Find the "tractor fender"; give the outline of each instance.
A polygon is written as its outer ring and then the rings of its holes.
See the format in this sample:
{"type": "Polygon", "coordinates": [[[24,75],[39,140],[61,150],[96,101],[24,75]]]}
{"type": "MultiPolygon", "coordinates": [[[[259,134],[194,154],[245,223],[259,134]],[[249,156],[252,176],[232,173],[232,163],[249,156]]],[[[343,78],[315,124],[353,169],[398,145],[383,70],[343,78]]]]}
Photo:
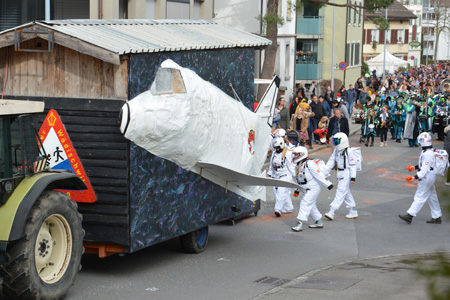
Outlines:
{"type": "Polygon", "coordinates": [[[46,190],[60,189],[75,190],[82,190],[87,189],[86,184],[75,174],[65,171],[57,171],[53,170],[43,172],[30,176],[25,177],[16,188],[5,204],[0,209],[0,241],[11,241],[18,240],[23,234],[29,212],[32,207],[41,194],[46,190]]]}

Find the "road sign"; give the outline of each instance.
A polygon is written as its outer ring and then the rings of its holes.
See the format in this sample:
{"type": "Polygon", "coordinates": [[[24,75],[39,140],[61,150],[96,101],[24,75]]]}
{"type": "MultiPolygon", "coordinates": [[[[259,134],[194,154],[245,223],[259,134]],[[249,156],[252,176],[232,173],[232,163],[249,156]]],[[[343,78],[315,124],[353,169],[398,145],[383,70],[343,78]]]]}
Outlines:
{"type": "Polygon", "coordinates": [[[345,70],[347,68],[347,64],[344,62],[340,62],[339,65],[339,69],[341,70],[345,70]]]}
{"type": "Polygon", "coordinates": [[[416,58],[413,56],[411,56],[410,59],[413,60],[416,58]]]}
{"type": "Polygon", "coordinates": [[[95,202],[97,198],[79,158],[71,142],[63,124],[58,114],[55,110],[50,110],[45,119],[40,129],[39,134],[41,140],[45,151],[47,155],[47,161],[51,169],[63,169],[68,170],[80,177],[87,186],[87,190],[80,191],[68,190],[59,190],[62,192],[69,194],[72,200],[79,202],[85,202],[90,203],[95,202]]]}

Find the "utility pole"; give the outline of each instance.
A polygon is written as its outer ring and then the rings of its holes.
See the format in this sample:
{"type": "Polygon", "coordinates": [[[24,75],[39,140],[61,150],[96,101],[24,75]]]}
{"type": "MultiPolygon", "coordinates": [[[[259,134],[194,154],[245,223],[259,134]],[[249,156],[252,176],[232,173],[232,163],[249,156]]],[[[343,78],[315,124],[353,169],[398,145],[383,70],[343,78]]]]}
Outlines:
{"type": "MultiPolygon", "coordinates": [[[[331,73],[331,91],[335,92],[334,91],[334,71],[335,59],[334,61],[335,55],[335,22],[336,8],[337,7],[333,6],[333,21],[332,40],[332,52],[331,73]]],[[[336,4],[336,0],[334,0],[333,3],[336,4]]]]}
{"type": "MultiPolygon", "coordinates": [[[[386,44],[387,30],[385,30],[384,39],[384,52],[383,67],[383,71],[382,82],[384,82],[385,78],[385,73],[386,73],[385,69],[386,59],[386,44]]],[[[385,10],[385,17],[387,21],[388,19],[388,7],[386,7],[385,10]]]]}

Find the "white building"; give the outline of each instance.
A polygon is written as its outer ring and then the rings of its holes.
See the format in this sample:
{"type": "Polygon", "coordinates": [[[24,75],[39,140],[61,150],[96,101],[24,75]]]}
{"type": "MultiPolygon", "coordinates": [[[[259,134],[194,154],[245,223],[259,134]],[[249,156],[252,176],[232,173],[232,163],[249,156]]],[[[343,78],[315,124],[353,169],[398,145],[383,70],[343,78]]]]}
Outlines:
{"type": "MultiPolygon", "coordinates": [[[[295,62],[296,40],[296,12],[294,6],[295,0],[279,0],[278,15],[284,19],[284,24],[278,28],[278,48],[274,72],[281,80],[280,93],[287,95],[287,100],[290,100],[294,92],[295,80],[295,62]]],[[[258,17],[266,13],[267,0],[235,0],[221,1],[216,0],[214,3],[214,15],[213,20],[219,23],[234,27],[249,32],[260,34],[262,29],[258,17]]],[[[259,77],[260,70],[262,66],[258,61],[258,56],[263,62],[264,56],[263,50],[262,53],[258,53],[255,60],[255,77],[259,77]]]]}
{"type": "MultiPolygon", "coordinates": [[[[422,30],[423,32],[423,61],[431,60],[435,60],[434,53],[436,45],[436,29],[435,10],[430,4],[430,0],[423,0],[422,30]]],[[[450,60],[450,41],[449,34],[448,30],[440,33],[439,39],[437,47],[437,56],[436,60],[450,60]]],[[[443,12],[444,13],[450,14],[450,8],[445,9],[444,7],[443,12]]],[[[450,15],[446,17],[450,19],[450,15]]]]}
{"type": "Polygon", "coordinates": [[[422,46],[421,48],[422,26],[423,3],[430,0],[402,0],[401,3],[409,10],[417,16],[417,19],[411,20],[409,22],[409,37],[408,58],[407,60],[410,66],[416,66],[420,65],[421,61],[421,56],[422,46]]]}

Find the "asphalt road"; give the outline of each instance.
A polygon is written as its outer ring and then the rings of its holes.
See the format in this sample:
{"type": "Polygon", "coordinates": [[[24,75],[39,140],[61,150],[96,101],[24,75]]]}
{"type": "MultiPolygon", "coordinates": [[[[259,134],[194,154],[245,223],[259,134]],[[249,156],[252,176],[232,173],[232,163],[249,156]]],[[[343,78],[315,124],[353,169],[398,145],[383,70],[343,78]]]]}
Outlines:
{"type": "MultiPolygon", "coordinates": [[[[404,182],[408,172],[404,168],[409,164],[416,165],[420,152],[420,148],[409,148],[405,142],[399,144],[389,141],[388,148],[380,148],[378,142],[375,147],[363,148],[363,171],[359,172],[356,182],[351,188],[357,204],[359,219],[346,221],[344,204],[337,213],[334,221],[324,220],[324,229],[306,229],[298,234],[290,229],[296,222],[296,215],[299,205],[299,198],[294,198],[295,213],[276,218],[273,214],[274,203],[272,189],[268,188],[268,201],[264,203],[257,217],[252,216],[237,222],[235,226],[225,223],[211,226],[208,248],[203,254],[182,254],[177,239],[122,257],[116,256],[100,259],[92,255],[84,255],[82,262],[83,267],[65,299],[196,299],[241,299],[264,298],[270,290],[270,299],[289,299],[282,288],[277,290],[268,277],[290,280],[294,280],[306,274],[344,262],[371,259],[385,256],[442,251],[450,252],[449,218],[445,216],[443,225],[431,225],[424,222],[431,217],[427,204],[409,226],[397,217],[399,213],[404,214],[412,201],[416,186],[404,182]]],[[[323,189],[318,201],[318,207],[322,214],[326,212],[334,195],[334,190],[323,189]]],[[[377,299],[377,287],[366,280],[366,285],[371,288],[360,292],[361,299],[369,299],[368,292],[377,299]]],[[[331,147],[314,153],[311,157],[327,160],[331,152],[331,147]]],[[[354,146],[358,146],[359,135],[353,135],[350,142],[354,146]]],[[[329,295],[322,297],[318,294],[307,294],[313,299],[329,299],[329,295]]],[[[444,190],[443,179],[439,177],[438,190],[444,190]]],[[[301,288],[298,295],[295,299],[303,298],[301,288]]],[[[381,276],[391,276],[388,271],[381,276]]],[[[444,145],[435,143],[439,149],[444,145]]],[[[447,200],[440,197],[441,204],[447,200]]],[[[336,184],[336,179],[332,176],[332,182],[336,184]]],[[[390,299],[389,294],[382,299],[390,299]]],[[[410,299],[400,297],[394,299],[410,299]]]]}

